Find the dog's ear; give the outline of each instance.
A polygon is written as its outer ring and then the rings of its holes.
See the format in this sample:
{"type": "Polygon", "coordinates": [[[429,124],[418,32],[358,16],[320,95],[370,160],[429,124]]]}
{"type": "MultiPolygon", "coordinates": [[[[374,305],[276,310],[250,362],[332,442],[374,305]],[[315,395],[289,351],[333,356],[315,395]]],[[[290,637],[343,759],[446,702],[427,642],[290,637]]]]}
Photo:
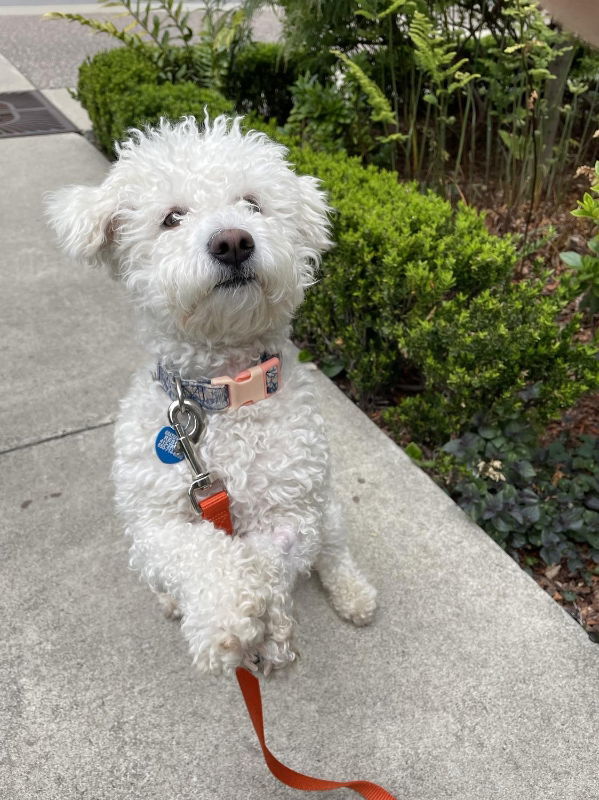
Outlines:
{"type": "Polygon", "coordinates": [[[307,244],[320,253],[330,248],[333,243],[329,238],[330,228],[329,214],[331,210],[327,203],[326,193],[320,189],[320,181],[313,177],[307,176],[298,176],[299,188],[299,207],[300,211],[298,225],[301,234],[305,237],[307,244]]]}
{"type": "Polygon", "coordinates": [[[117,221],[117,206],[114,194],[103,185],[97,187],[83,186],[69,186],[50,194],[46,198],[46,211],[51,225],[55,231],[60,244],[69,255],[92,266],[106,265],[116,272],[112,259],[112,249],[117,221]]]}

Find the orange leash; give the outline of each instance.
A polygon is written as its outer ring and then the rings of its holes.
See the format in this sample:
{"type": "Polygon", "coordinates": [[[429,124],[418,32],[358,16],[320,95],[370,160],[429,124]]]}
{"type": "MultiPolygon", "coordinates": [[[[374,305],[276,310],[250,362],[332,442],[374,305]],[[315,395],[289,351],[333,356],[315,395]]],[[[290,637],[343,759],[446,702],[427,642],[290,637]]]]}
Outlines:
{"type": "Polygon", "coordinates": [[[249,715],[260,744],[267,765],[272,774],[280,781],[292,788],[309,791],[343,788],[349,788],[355,791],[367,800],[397,800],[394,796],[378,785],[367,781],[359,781],[341,782],[322,780],[301,774],[287,767],[275,758],[266,745],[265,741],[262,706],[261,693],[258,679],[246,669],[239,667],[236,671],[237,679],[244,698],[249,715]]]}
{"type": "Polygon", "coordinates": [[[229,498],[227,492],[223,490],[197,502],[203,518],[212,522],[217,528],[221,528],[229,535],[233,535],[233,525],[230,515],[229,498]]]}

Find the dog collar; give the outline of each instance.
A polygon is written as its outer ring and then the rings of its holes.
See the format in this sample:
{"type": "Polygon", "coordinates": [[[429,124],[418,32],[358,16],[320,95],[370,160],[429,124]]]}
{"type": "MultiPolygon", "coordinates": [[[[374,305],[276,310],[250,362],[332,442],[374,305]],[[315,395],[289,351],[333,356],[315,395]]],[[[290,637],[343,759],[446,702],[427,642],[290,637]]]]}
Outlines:
{"type": "MultiPolygon", "coordinates": [[[[234,410],[244,405],[249,405],[259,400],[266,399],[281,388],[281,359],[279,354],[270,354],[264,353],[261,357],[260,363],[240,373],[233,378],[229,376],[216,377],[210,380],[206,379],[196,380],[180,378],[184,396],[198,403],[203,409],[211,411],[234,410]]],[[[152,378],[159,382],[166,393],[173,400],[178,398],[175,379],[180,373],[169,369],[160,362],[152,378]]]]}

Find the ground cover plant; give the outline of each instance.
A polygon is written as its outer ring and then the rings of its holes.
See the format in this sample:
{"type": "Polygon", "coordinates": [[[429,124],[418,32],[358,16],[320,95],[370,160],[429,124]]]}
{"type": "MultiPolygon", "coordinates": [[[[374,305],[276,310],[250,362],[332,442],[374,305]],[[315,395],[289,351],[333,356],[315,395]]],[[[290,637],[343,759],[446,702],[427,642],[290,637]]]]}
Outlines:
{"type": "MultiPolygon", "coordinates": [[[[325,256],[319,283],[310,290],[294,331],[305,358],[315,359],[488,532],[587,624],[599,626],[599,588],[595,600],[598,507],[596,425],[566,437],[560,415],[569,408],[590,408],[598,421],[599,364],[593,335],[599,294],[597,233],[599,172],[575,213],[588,228],[570,239],[577,248],[564,250],[559,268],[544,257],[551,232],[533,242],[531,208],[549,208],[582,156],[594,152],[597,88],[588,77],[599,73],[595,54],[547,26],[534,7],[514,0],[485,9],[466,2],[334,3],[315,7],[288,1],[285,46],[236,41],[235,25],[219,71],[205,56],[210,40],[193,37],[161,58],[157,41],[135,43],[97,56],[81,66],[78,94],[91,116],[98,141],[108,156],[127,128],[170,116],[237,111],[250,113],[246,125],[264,130],[290,147],[289,157],[299,171],[319,176],[330,196],[335,247],[325,256]],[[524,199],[527,209],[518,211],[522,236],[491,236],[487,223],[503,213],[496,205],[484,217],[464,200],[480,198],[477,187],[493,185],[512,209],[524,199]],[[189,65],[193,48],[195,77],[176,64],[189,65]],[[568,577],[562,594],[555,567],[568,577]]],[[[576,180],[584,180],[592,171],[583,169],[576,180]]]]}
{"type": "MultiPolygon", "coordinates": [[[[497,407],[478,412],[463,429],[462,433],[426,455],[421,447],[412,441],[407,448],[411,456],[435,478],[464,510],[522,565],[559,602],[587,629],[594,642],[599,640],[599,393],[587,394],[561,419],[544,426],[538,415],[538,401],[547,390],[547,378],[561,363],[555,351],[535,382],[500,401],[497,407]]],[[[573,268],[561,282],[559,295],[576,298],[575,303],[592,322],[595,312],[597,233],[599,222],[599,161],[593,169],[582,170],[591,178],[591,187],[572,214],[591,223],[588,253],[564,253],[564,262],[573,268]]],[[[589,388],[597,389],[597,377],[592,364],[598,357],[596,346],[587,347],[589,388]]],[[[569,357],[561,365],[574,379],[574,363],[569,357]]],[[[561,326],[561,332],[580,323],[580,315],[561,326]]],[[[540,406],[544,416],[554,398],[550,396],[540,406]]],[[[510,336],[522,342],[521,332],[509,327],[510,336]]],[[[546,294],[543,301],[555,299],[546,294]]]]}
{"type": "Polygon", "coordinates": [[[451,472],[446,473],[454,500],[505,548],[514,551],[528,544],[540,549],[540,557],[548,564],[556,564],[567,558],[569,568],[582,568],[581,554],[574,544],[580,542],[588,545],[588,555],[599,564],[599,442],[596,437],[583,436],[575,448],[568,448],[563,436],[545,445],[540,445],[534,428],[516,415],[493,427],[483,424],[444,445],[442,451],[450,455],[451,472]]]}

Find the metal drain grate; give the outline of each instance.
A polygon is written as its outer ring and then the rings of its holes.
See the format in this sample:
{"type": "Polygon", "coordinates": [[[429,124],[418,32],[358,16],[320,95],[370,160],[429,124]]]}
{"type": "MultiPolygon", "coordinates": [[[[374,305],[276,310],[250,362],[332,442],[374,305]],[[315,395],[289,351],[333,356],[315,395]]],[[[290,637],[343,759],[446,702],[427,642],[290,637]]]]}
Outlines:
{"type": "Polygon", "coordinates": [[[39,91],[24,91],[21,92],[0,93],[0,138],[70,132],[78,132],[77,128],[50,103],[39,91]]]}

